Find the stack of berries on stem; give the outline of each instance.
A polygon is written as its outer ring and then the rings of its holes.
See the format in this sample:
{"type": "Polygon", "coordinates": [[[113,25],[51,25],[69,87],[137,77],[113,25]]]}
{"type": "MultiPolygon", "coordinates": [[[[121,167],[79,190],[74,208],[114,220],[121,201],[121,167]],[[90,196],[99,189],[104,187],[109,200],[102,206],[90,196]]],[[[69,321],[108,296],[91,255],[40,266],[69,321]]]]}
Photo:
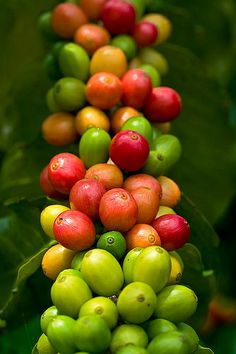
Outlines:
{"type": "Polygon", "coordinates": [[[52,50],[45,60],[44,65],[47,73],[54,82],[47,94],[46,100],[50,114],[42,123],[42,135],[48,144],[66,149],[52,157],[40,174],[40,187],[50,203],[42,210],[40,220],[43,231],[56,242],[45,253],[42,260],[42,268],[45,275],[53,281],[51,289],[52,306],[41,315],[42,334],[34,348],[40,354],[114,354],[189,354],[197,352],[199,345],[199,337],[193,328],[187,323],[197,309],[197,297],[193,290],[181,282],[184,265],[178,251],[189,240],[190,228],[188,221],[173,210],[181,199],[181,190],[175,181],[166,175],[181,156],[181,145],[179,139],[170,133],[171,122],[179,116],[182,108],[181,97],[175,89],[160,85],[168,66],[166,60],[156,49],[171,34],[171,23],[164,15],[145,12],[145,1],[105,0],[82,0],[78,3],[70,1],[59,4],[52,11],[40,15],[39,26],[42,33],[54,40],[52,50]],[[66,151],[72,146],[77,149],[77,153],[66,151]]]}

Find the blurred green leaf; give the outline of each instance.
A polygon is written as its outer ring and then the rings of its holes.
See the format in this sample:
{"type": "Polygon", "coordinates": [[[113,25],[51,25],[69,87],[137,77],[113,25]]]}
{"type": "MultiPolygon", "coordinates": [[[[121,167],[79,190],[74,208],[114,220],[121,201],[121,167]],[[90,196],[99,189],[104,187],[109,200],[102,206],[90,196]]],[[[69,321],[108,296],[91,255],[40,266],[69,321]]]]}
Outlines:
{"type": "Polygon", "coordinates": [[[13,330],[7,332],[2,336],[0,338],[0,352],[3,354],[30,354],[33,346],[39,337],[41,332],[40,327],[40,317],[39,315],[28,321],[26,320],[24,324],[13,330]]]}
{"type": "Polygon", "coordinates": [[[209,348],[204,347],[200,346],[199,346],[198,350],[194,353],[197,354],[214,354],[212,350],[209,348]]]}
{"type": "Polygon", "coordinates": [[[197,271],[203,271],[204,267],[202,261],[202,257],[200,252],[198,248],[192,244],[190,243],[186,243],[183,247],[179,249],[178,253],[180,254],[182,259],[184,259],[186,264],[190,264],[191,268],[195,269],[197,271]]]}
{"type": "Polygon", "coordinates": [[[191,233],[190,234],[189,242],[196,246],[197,250],[192,246],[187,245],[183,248],[185,253],[185,257],[188,257],[188,262],[190,267],[195,266],[195,262],[191,264],[191,259],[196,260],[199,267],[195,270],[201,270],[201,262],[203,265],[204,269],[213,269],[217,267],[218,263],[218,256],[217,249],[219,245],[219,238],[212,226],[206,218],[197,207],[187,196],[183,194],[180,202],[175,209],[177,213],[184,217],[188,222],[190,226],[191,233]]]}
{"type": "Polygon", "coordinates": [[[45,55],[46,46],[39,33],[37,26],[38,17],[40,13],[49,9],[59,1],[52,0],[48,1],[44,0],[34,2],[27,0],[18,1],[16,0],[10,0],[1,3],[0,26],[0,41],[3,49],[0,58],[0,77],[1,77],[0,90],[0,150],[8,150],[16,141],[25,142],[33,141],[38,136],[42,120],[48,112],[46,107],[45,100],[46,88],[49,84],[42,66],[42,61],[45,55]]]}
{"type": "Polygon", "coordinates": [[[39,185],[39,177],[42,170],[49,162],[52,157],[57,153],[61,152],[65,149],[56,147],[48,146],[41,139],[37,139],[33,144],[15,144],[4,157],[2,164],[2,168],[0,172],[0,201],[3,203],[16,202],[22,199],[31,199],[43,196],[42,192],[39,185]]]}
{"type": "Polygon", "coordinates": [[[182,46],[188,48],[201,58],[209,75],[218,80],[224,87],[230,79],[232,70],[235,66],[235,61],[236,47],[235,43],[236,35],[235,26],[236,4],[234,0],[208,0],[207,2],[203,0],[196,1],[178,0],[151,0],[147,11],[159,12],[165,15],[171,20],[173,27],[172,34],[170,40],[171,42],[182,46]]]}
{"type": "Polygon", "coordinates": [[[235,137],[229,125],[228,114],[225,97],[220,90],[218,85],[208,79],[200,61],[186,49],[171,44],[167,44],[162,47],[161,51],[166,57],[170,65],[169,73],[162,84],[170,86],[177,90],[181,95],[183,103],[183,110],[179,118],[172,123],[172,128],[171,133],[175,135],[180,139],[182,146],[182,156],[176,165],[170,170],[170,175],[179,184],[181,188],[190,198],[203,212],[213,224],[223,213],[235,193],[235,182],[232,176],[232,172],[235,168],[236,156],[232,154],[233,148],[235,145],[235,137]]]}
{"type": "Polygon", "coordinates": [[[218,255],[219,238],[212,226],[193,203],[183,194],[181,201],[176,208],[177,213],[184,217],[189,223],[191,232],[189,242],[182,247],[178,251],[184,263],[184,270],[182,280],[182,282],[194,290],[198,298],[198,305],[196,313],[192,317],[190,323],[197,329],[199,329],[203,323],[206,317],[209,302],[215,292],[217,287],[219,262],[218,255]]]}
{"type": "MultiPolygon", "coordinates": [[[[0,318],[7,319],[11,316],[19,299],[22,295],[21,292],[26,281],[31,275],[35,273],[40,266],[41,260],[46,249],[55,241],[50,240],[42,231],[39,223],[40,217],[40,209],[32,206],[29,202],[23,201],[15,204],[10,207],[5,207],[0,210],[0,239],[1,243],[0,256],[0,269],[1,267],[0,281],[4,286],[1,291],[0,296],[0,318]]],[[[27,292],[24,288],[24,300],[27,304],[27,292]]]]}
{"type": "Polygon", "coordinates": [[[221,354],[225,353],[230,354],[235,354],[236,342],[236,324],[232,323],[231,325],[229,324],[225,326],[220,326],[214,331],[210,334],[208,338],[204,339],[207,341],[207,345],[210,345],[216,354],[221,354]]]}

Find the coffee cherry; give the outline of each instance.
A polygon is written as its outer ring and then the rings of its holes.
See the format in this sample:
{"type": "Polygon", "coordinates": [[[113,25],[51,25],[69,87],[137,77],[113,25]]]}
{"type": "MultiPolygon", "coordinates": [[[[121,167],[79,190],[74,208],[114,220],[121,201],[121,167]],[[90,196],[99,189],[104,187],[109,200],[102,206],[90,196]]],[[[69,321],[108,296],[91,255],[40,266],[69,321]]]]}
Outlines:
{"type": "Polygon", "coordinates": [[[143,167],[148,157],[149,151],[149,144],[145,138],[140,134],[131,130],[125,130],[120,132],[115,135],[111,142],[110,149],[110,156],[113,162],[119,167],[124,170],[129,171],[134,171],[138,170],[143,167]]]}
{"type": "Polygon", "coordinates": [[[174,120],[180,114],[181,110],[181,99],[178,93],[174,89],[167,87],[159,87],[153,88],[152,92],[147,101],[144,108],[144,114],[150,121],[155,122],[166,122],[174,120]]]}
{"type": "Polygon", "coordinates": [[[156,230],[160,237],[162,247],[169,251],[177,249],[183,246],[187,241],[190,235],[190,227],[188,223],[182,216],[175,214],[168,214],[161,216],[153,221],[152,225],[156,230]]]}
{"type": "Polygon", "coordinates": [[[104,6],[101,14],[101,18],[105,27],[112,35],[119,34],[131,33],[135,25],[135,16],[136,18],[135,10],[133,6],[127,2],[122,0],[108,0],[104,6]]]}
{"type": "Polygon", "coordinates": [[[72,187],[76,182],[84,177],[86,170],[83,162],[80,158],[73,154],[69,153],[61,153],[54,156],[50,161],[48,169],[49,179],[55,189],[64,194],[69,194],[72,187]]]}

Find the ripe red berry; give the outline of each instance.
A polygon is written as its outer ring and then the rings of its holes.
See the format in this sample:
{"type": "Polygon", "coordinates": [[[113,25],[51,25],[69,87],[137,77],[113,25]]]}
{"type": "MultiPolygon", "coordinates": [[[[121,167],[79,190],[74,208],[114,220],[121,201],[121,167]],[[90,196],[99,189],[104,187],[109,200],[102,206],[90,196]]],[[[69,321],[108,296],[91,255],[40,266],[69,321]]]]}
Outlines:
{"type": "Polygon", "coordinates": [[[50,181],[54,188],[58,191],[65,194],[69,194],[72,187],[77,181],[83,178],[86,172],[85,166],[83,162],[80,158],[73,154],[69,153],[61,153],[54,156],[51,160],[49,164],[48,172],[50,181]]]}
{"type": "Polygon", "coordinates": [[[137,44],[138,47],[145,47],[152,46],[155,42],[157,38],[158,34],[157,28],[153,23],[144,20],[136,24],[132,35],[137,44]]]}
{"type": "Polygon", "coordinates": [[[190,235],[190,227],[188,223],[182,216],[175,214],[166,214],[159,217],[153,221],[151,225],[154,227],[160,237],[162,247],[169,251],[175,250],[183,246],[187,241],[190,235]]]}
{"type": "Polygon", "coordinates": [[[136,202],[133,196],[127,191],[122,188],[113,188],[105,193],[101,199],[99,207],[99,215],[102,223],[107,230],[113,230],[123,232],[127,231],[133,227],[137,220],[138,212],[138,207],[136,202]]]}
{"type": "Polygon", "coordinates": [[[82,179],[75,183],[70,192],[69,201],[70,199],[70,206],[72,210],[78,210],[84,213],[92,219],[97,219],[99,215],[99,204],[102,197],[106,190],[102,183],[94,179],[90,179],[84,178],[86,179],[82,179]]]}
{"type": "Polygon", "coordinates": [[[166,122],[174,120],[180,114],[182,106],[181,99],[180,95],[173,89],[169,87],[157,87],[153,88],[152,92],[145,104],[144,109],[144,114],[146,118],[153,122],[166,122]]]}
{"type": "Polygon", "coordinates": [[[120,168],[126,171],[137,171],[143,167],[149,155],[149,144],[147,140],[140,134],[134,131],[130,130],[125,130],[116,134],[113,138],[111,142],[109,151],[110,157],[115,164],[120,168]]]}
{"type": "Polygon", "coordinates": [[[119,34],[131,33],[134,29],[136,16],[134,7],[126,1],[122,0],[108,0],[105,4],[102,10],[101,16],[104,26],[112,35],[119,34]]]}
{"type": "Polygon", "coordinates": [[[60,244],[69,249],[74,250],[82,250],[90,248],[94,244],[96,236],[96,233],[94,225],[90,218],[82,212],[75,210],[68,210],[59,214],[55,220],[53,226],[53,231],[55,238],[60,244]]]}
{"type": "Polygon", "coordinates": [[[152,92],[152,83],[150,77],[143,70],[139,69],[129,69],[124,75],[122,79],[122,89],[123,93],[121,99],[124,106],[130,106],[136,108],[134,109],[139,109],[144,106],[144,105],[148,99],[152,92]]]}
{"type": "Polygon", "coordinates": [[[55,189],[49,179],[48,170],[48,165],[44,167],[40,174],[40,178],[39,182],[41,189],[44,194],[50,198],[59,199],[65,199],[66,197],[66,195],[61,193],[55,189]]]}

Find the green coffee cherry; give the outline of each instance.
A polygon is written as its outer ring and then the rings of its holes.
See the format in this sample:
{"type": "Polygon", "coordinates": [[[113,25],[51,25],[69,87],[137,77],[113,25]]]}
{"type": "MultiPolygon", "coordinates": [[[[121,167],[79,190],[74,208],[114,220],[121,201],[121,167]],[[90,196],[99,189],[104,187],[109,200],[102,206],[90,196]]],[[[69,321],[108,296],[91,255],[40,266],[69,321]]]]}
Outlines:
{"type": "Polygon", "coordinates": [[[53,284],[51,288],[51,298],[53,303],[58,309],[60,314],[66,315],[75,318],[77,318],[81,307],[84,303],[92,297],[92,293],[86,282],[82,278],[81,276],[77,275],[80,272],[73,269],[69,269],[70,273],[59,274],[56,280],[53,284]],[[76,275],[72,274],[76,273],[76,275]]]}
{"type": "Polygon", "coordinates": [[[73,329],[74,342],[79,350],[83,351],[87,351],[92,354],[101,353],[105,353],[109,346],[111,339],[111,332],[106,321],[99,316],[95,315],[86,315],[78,318],[73,329]]]}
{"type": "Polygon", "coordinates": [[[64,76],[73,77],[78,79],[84,82],[88,79],[89,75],[89,70],[90,60],[88,55],[86,51],[80,46],[74,43],[68,43],[63,46],[60,51],[59,56],[59,66],[64,76]]]}
{"type": "Polygon", "coordinates": [[[51,26],[51,22],[52,12],[48,11],[41,14],[38,19],[38,27],[39,31],[44,38],[49,41],[53,41],[58,39],[59,38],[58,36],[53,30],[51,26]]]}
{"type": "Polygon", "coordinates": [[[117,304],[117,308],[121,318],[125,322],[136,324],[140,324],[148,320],[152,315],[154,311],[156,302],[156,296],[154,291],[152,287],[144,282],[134,281],[124,287],[121,291],[118,297],[117,304]]]}
{"type": "Polygon", "coordinates": [[[124,53],[128,61],[132,60],[135,56],[137,52],[137,47],[136,43],[132,37],[124,34],[125,35],[120,35],[113,37],[111,41],[111,45],[120,48],[124,53]]]}
{"type": "Polygon", "coordinates": [[[189,354],[189,347],[184,335],[177,331],[170,331],[158,335],[149,343],[148,348],[148,353],[151,354],[189,354]]]}
{"type": "Polygon", "coordinates": [[[146,173],[156,177],[166,174],[171,167],[177,162],[180,157],[182,149],[180,142],[178,138],[172,135],[168,134],[163,134],[159,136],[153,141],[149,155],[149,156],[142,170],[143,173],[146,173]]]}
{"type": "Polygon", "coordinates": [[[52,306],[45,310],[41,316],[40,320],[40,324],[42,332],[46,334],[47,329],[48,325],[52,319],[54,319],[59,313],[58,314],[58,309],[54,306],[52,306]]]}
{"type": "Polygon", "coordinates": [[[57,351],[63,354],[74,354],[76,350],[76,349],[73,338],[73,329],[75,325],[76,321],[70,317],[61,315],[59,315],[50,322],[47,329],[47,335],[50,342],[57,351]]]}
{"type": "Polygon", "coordinates": [[[177,329],[176,325],[173,323],[167,320],[163,319],[156,319],[146,322],[144,327],[146,332],[147,332],[149,339],[150,340],[151,340],[158,335],[162,333],[165,333],[171,331],[176,331],[177,329]]]}
{"type": "Polygon", "coordinates": [[[135,262],[133,272],[133,281],[139,281],[144,282],[150,285],[156,293],[158,292],[166,285],[170,275],[171,269],[171,262],[169,254],[166,250],[159,246],[149,246],[144,249],[138,256],[135,262]]]}
{"type": "Polygon", "coordinates": [[[62,77],[62,73],[61,72],[57,61],[53,54],[49,53],[45,58],[43,62],[43,66],[46,73],[48,77],[52,80],[57,80],[62,77]]]}
{"type": "Polygon", "coordinates": [[[148,337],[144,329],[140,326],[132,324],[123,324],[117,327],[116,327],[112,333],[112,336],[110,346],[110,350],[112,354],[117,352],[121,348],[131,344],[136,345],[134,346],[146,347],[148,343],[148,337]]]}
{"type": "Polygon", "coordinates": [[[63,111],[75,111],[81,108],[85,105],[86,101],[85,90],[86,87],[84,83],[80,80],[75,78],[70,77],[66,77],[61,79],[56,82],[53,89],[53,93],[56,105],[63,111]]]}
{"type": "Polygon", "coordinates": [[[99,316],[105,320],[109,327],[111,329],[115,328],[117,324],[118,320],[118,310],[116,304],[110,299],[106,297],[101,296],[97,296],[87,301],[82,306],[79,313],[79,317],[90,315],[94,315],[99,316]]]}
{"type": "Polygon", "coordinates": [[[143,250],[144,249],[140,247],[136,247],[132,249],[126,254],[126,255],[123,262],[123,271],[125,283],[128,284],[132,282],[133,282],[133,273],[134,267],[136,260],[139,255],[143,250]]]}
{"type": "Polygon", "coordinates": [[[152,65],[157,69],[161,76],[165,75],[168,71],[168,63],[165,57],[155,49],[146,47],[147,48],[142,48],[139,52],[139,56],[138,56],[141,61],[142,64],[147,64],[152,65]]]}
{"type": "Polygon", "coordinates": [[[158,137],[154,140],[152,144],[152,148],[158,152],[159,154],[163,156],[163,160],[165,163],[165,167],[167,170],[178,161],[180,157],[182,152],[182,148],[181,144],[179,140],[176,136],[169,134],[162,134],[162,135],[158,137]]]}
{"type": "Polygon", "coordinates": [[[126,130],[132,130],[137,132],[140,134],[151,144],[153,135],[153,132],[152,127],[150,123],[145,117],[141,116],[136,116],[129,118],[122,126],[121,131],[126,130]]]}
{"type": "Polygon", "coordinates": [[[155,177],[157,177],[161,175],[165,175],[167,170],[165,165],[163,156],[159,154],[156,150],[150,150],[148,158],[145,163],[144,167],[142,169],[142,173],[145,173],[155,177]]]}
{"type": "Polygon", "coordinates": [[[157,318],[161,318],[166,319],[174,323],[183,322],[193,315],[196,310],[198,300],[196,295],[193,290],[183,285],[176,284],[178,285],[173,285],[167,286],[161,290],[161,291],[157,296],[157,300],[156,309],[154,314],[157,318]]]}
{"type": "Polygon", "coordinates": [[[80,271],[76,269],[68,268],[69,269],[65,269],[58,274],[60,275],[58,275],[56,280],[58,280],[66,276],[73,276],[78,277],[83,279],[82,275],[80,271]]]}
{"type": "Polygon", "coordinates": [[[139,67],[141,69],[145,72],[150,76],[152,82],[152,86],[155,87],[160,86],[161,84],[161,77],[159,72],[153,65],[147,64],[143,64],[139,67]]]}
{"type": "Polygon", "coordinates": [[[56,102],[54,96],[53,88],[52,88],[48,90],[46,97],[46,103],[48,108],[51,113],[55,113],[60,111],[61,110],[59,105],[56,102]]]}
{"type": "Polygon", "coordinates": [[[118,354],[148,354],[148,350],[143,347],[138,346],[130,344],[129,344],[125,346],[124,346],[115,353],[118,354]]]}
{"type": "Polygon", "coordinates": [[[177,324],[177,327],[180,332],[186,337],[186,341],[188,342],[191,354],[194,353],[197,349],[199,345],[199,338],[197,334],[193,328],[189,325],[183,322],[177,324]]]}
{"type": "Polygon", "coordinates": [[[109,147],[111,142],[111,138],[109,134],[104,129],[98,128],[89,128],[82,136],[79,143],[79,155],[82,160],[87,168],[99,163],[104,163],[108,161],[109,155],[109,147]]]}
{"type": "Polygon", "coordinates": [[[56,59],[58,62],[59,60],[59,56],[61,49],[69,42],[63,41],[58,41],[53,45],[52,49],[52,53],[56,59]]]}
{"type": "Polygon", "coordinates": [[[81,267],[81,271],[82,275],[86,282],[90,287],[96,295],[107,296],[111,296],[119,293],[122,287],[124,280],[122,269],[118,261],[112,254],[105,250],[96,248],[88,251],[85,255],[82,261],[81,267]]]}
{"type": "Polygon", "coordinates": [[[50,79],[55,81],[60,79],[63,75],[59,65],[59,61],[58,59],[60,51],[62,48],[67,42],[63,41],[57,41],[53,46],[51,51],[45,58],[43,62],[43,66],[46,73],[49,78],[50,79]]]}

